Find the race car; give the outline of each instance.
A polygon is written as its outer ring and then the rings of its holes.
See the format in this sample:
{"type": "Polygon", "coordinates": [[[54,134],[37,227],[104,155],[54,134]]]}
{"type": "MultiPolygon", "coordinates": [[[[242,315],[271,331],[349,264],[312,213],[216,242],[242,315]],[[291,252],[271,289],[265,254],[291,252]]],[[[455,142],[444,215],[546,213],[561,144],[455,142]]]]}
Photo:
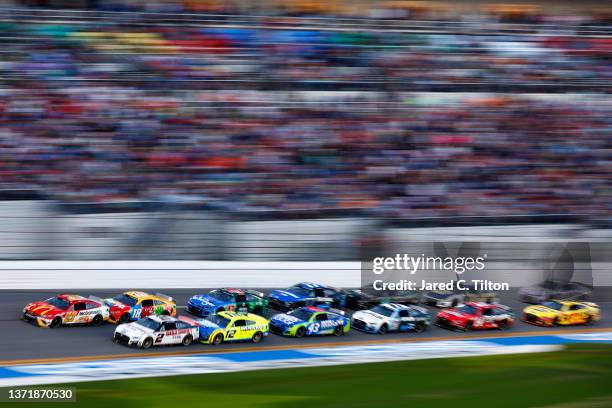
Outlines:
{"type": "Polygon", "coordinates": [[[409,331],[422,332],[430,325],[430,317],[425,308],[414,306],[409,306],[393,303],[386,303],[375,306],[368,310],[356,311],[351,318],[351,324],[353,328],[364,332],[384,334],[388,332],[400,332],[409,331]]]}
{"type": "Polygon", "coordinates": [[[268,302],[263,293],[257,291],[223,288],[225,289],[217,289],[205,294],[196,295],[190,298],[187,303],[187,310],[196,316],[203,317],[223,311],[228,311],[251,312],[263,316],[267,315],[268,307],[268,302]]]}
{"type": "Polygon", "coordinates": [[[341,308],[345,306],[346,300],[346,295],[342,290],[314,283],[302,282],[283,290],[273,290],[268,297],[270,307],[282,311],[286,311],[304,306],[307,299],[318,298],[331,298],[334,307],[341,308]]]}
{"type": "Polygon", "coordinates": [[[165,315],[151,315],[131,323],[127,323],[119,324],[116,328],[113,337],[113,342],[130,346],[135,346],[147,349],[153,346],[161,346],[182,344],[184,346],[189,346],[194,340],[199,338],[199,326],[191,319],[183,317],[178,318],[165,315]]]}
{"type": "Polygon", "coordinates": [[[350,330],[350,321],[347,317],[343,316],[343,312],[335,309],[328,310],[312,306],[298,308],[286,314],[278,314],[272,317],[270,321],[270,331],[276,334],[284,336],[296,337],[300,338],[305,336],[324,335],[332,334],[339,337],[350,330]]]}
{"type": "Polygon", "coordinates": [[[540,304],[547,301],[555,299],[559,299],[579,301],[583,301],[590,298],[592,290],[589,286],[576,282],[561,282],[552,280],[548,280],[535,285],[521,288],[518,293],[519,298],[522,302],[534,304],[540,304]]]}
{"type": "Polygon", "coordinates": [[[545,326],[589,324],[600,319],[600,307],[594,303],[588,302],[554,300],[542,303],[541,305],[532,305],[525,308],[523,312],[522,320],[531,324],[545,326]]]}
{"type": "Polygon", "coordinates": [[[93,297],[89,298],[72,294],[61,294],[43,301],[39,301],[28,304],[23,310],[23,317],[25,320],[35,322],[38,326],[43,327],[55,328],[64,325],[87,324],[95,326],[99,326],[105,321],[109,319],[109,308],[105,305],[101,299],[93,297]]]}
{"type": "Polygon", "coordinates": [[[267,319],[258,315],[249,313],[240,313],[224,311],[215,314],[211,314],[207,318],[195,320],[200,329],[199,338],[200,343],[217,345],[223,342],[230,342],[251,341],[258,344],[269,332],[269,324],[267,319]]]}
{"type": "Polygon", "coordinates": [[[492,329],[505,329],[511,327],[514,322],[514,315],[510,308],[502,305],[478,302],[466,302],[465,304],[451,309],[446,309],[439,312],[436,317],[435,325],[452,330],[460,330],[465,331],[469,330],[492,329]]]}
{"type": "Polygon", "coordinates": [[[111,298],[104,299],[104,303],[109,307],[110,314],[109,321],[115,323],[125,323],[152,315],[161,315],[176,316],[176,304],[173,298],[159,293],[154,295],[140,291],[128,291],[111,298]]]}
{"type": "Polygon", "coordinates": [[[368,309],[382,303],[393,303],[406,305],[417,304],[419,303],[419,294],[415,291],[377,291],[373,292],[370,288],[364,288],[360,289],[355,289],[347,290],[346,295],[346,307],[355,310],[359,310],[368,309]]]}

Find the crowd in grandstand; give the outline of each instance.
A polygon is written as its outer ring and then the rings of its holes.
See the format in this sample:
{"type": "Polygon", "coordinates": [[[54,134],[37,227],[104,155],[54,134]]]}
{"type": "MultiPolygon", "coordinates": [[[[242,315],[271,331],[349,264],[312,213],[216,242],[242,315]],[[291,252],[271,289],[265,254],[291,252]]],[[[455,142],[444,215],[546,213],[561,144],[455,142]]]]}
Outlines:
{"type": "Polygon", "coordinates": [[[408,30],[311,29],[290,27],[169,25],[133,20],[127,22],[102,19],[92,23],[11,21],[0,22],[0,188],[34,188],[71,202],[151,199],[168,194],[201,197],[232,209],[359,209],[390,217],[564,213],[607,214],[610,210],[610,186],[612,106],[604,95],[612,79],[610,67],[611,37],[606,35],[583,35],[569,25],[563,32],[549,32],[536,26],[518,33],[479,31],[479,22],[462,22],[462,30],[440,29],[425,33],[408,30]],[[519,93],[528,90],[572,93],[536,96],[519,93]],[[443,90],[458,96],[447,100],[426,92],[443,90]],[[588,91],[589,97],[574,93],[588,91]]]}

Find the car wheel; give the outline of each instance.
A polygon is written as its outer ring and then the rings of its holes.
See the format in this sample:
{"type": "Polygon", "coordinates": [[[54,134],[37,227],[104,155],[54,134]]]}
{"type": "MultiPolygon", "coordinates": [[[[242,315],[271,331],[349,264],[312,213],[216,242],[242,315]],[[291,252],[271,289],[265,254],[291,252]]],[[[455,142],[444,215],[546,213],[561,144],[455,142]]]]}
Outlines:
{"type": "Polygon", "coordinates": [[[586,319],[585,321],[585,325],[590,325],[592,322],[592,316],[589,315],[586,319]]]}
{"type": "Polygon", "coordinates": [[[258,343],[262,340],[263,336],[264,335],[260,332],[256,332],[253,336],[252,338],[252,342],[254,343],[258,343]]]}
{"type": "Polygon", "coordinates": [[[213,345],[218,345],[222,343],[223,341],[223,334],[219,333],[213,339],[213,345]]]}
{"type": "Polygon", "coordinates": [[[426,326],[424,322],[417,322],[415,326],[414,331],[418,333],[424,332],[426,328],[426,326]]]}
{"type": "Polygon", "coordinates": [[[49,326],[51,328],[56,328],[61,326],[62,322],[62,321],[61,317],[57,316],[52,321],[49,326]]]}
{"type": "Polygon", "coordinates": [[[119,343],[119,337],[118,333],[115,333],[112,340],[114,344],[115,342],[116,344],[119,343]]]}
{"type": "Polygon", "coordinates": [[[92,321],[92,325],[95,326],[100,326],[102,324],[103,320],[102,316],[100,315],[95,315],[92,321]]]}
{"type": "Polygon", "coordinates": [[[555,320],[553,320],[551,325],[554,326],[559,326],[559,318],[557,317],[555,318],[553,319],[555,320]]]}
{"type": "Polygon", "coordinates": [[[507,320],[503,320],[498,323],[498,328],[501,330],[507,329],[508,328],[508,324],[507,320]]]}
{"type": "Polygon", "coordinates": [[[153,344],[153,339],[149,337],[150,338],[147,338],[143,341],[142,346],[143,349],[147,349],[151,347],[153,344]]]}
{"type": "Polygon", "coordinates": [[[341,336],[345,333],[344,332],[343,326],[339,325],[334,328],[334,333],[333,331],[334,336],[341,336]]]}
{"type": "Polygon", "coordinates": [[[455,298],[455,300],[454,298],[451,304],[451,308],[452,306],[453,308],[457,306],[458,304],[458,299],[455,298]]]}
{"type": "Polygon", "coordinates": [[[386,334],[388,330],[388,328],[387,324],[383,324],[383,326],[382,324],[378,331],[379,334],[386,334]]]}
{"type": "Polygon", "coordinates": [[[189,334],[183,338],[182,343],[183,346],[187,346],[191,345],[193,341],[193,337],[189,334]]]}
{"type": "Polygon", "coordinates": [[[119,322],[120,323],[127,323],[129,321],[130,317],[129,313],[125,313],[120,317],[119,322]]]}
{"type": "Polygon", "coordinates": [[[306,329],[304,327],[300,327],[296,330],[295,337],[300,338],[304,337],[306,333],[306,329]]]}
{"type": "Polygon", "coordinates": [[[472,322],[466,322],[463,328],[464,331],[468,331],[472,330],[473,324],[472,322]]]}

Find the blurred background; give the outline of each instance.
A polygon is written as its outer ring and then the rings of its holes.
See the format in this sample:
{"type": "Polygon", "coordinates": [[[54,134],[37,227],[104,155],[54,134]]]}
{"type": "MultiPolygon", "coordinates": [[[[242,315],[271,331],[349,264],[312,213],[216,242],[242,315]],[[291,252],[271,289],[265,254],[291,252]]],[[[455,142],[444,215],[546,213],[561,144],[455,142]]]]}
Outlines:
{"type": "Polygon", "coordinates": [[[192,0],[178,1],[0,1],[0,259],[133,259],[350,261],[424,241],[486,242],[485,252],[507,254],[509,245],[543,254],[548,243],[588,240],[595,261],[608,254],[612,237],[611,199],[612,131],[612,8],[599,1],[518,3],[453,1],[243,1],[192,0]]]}

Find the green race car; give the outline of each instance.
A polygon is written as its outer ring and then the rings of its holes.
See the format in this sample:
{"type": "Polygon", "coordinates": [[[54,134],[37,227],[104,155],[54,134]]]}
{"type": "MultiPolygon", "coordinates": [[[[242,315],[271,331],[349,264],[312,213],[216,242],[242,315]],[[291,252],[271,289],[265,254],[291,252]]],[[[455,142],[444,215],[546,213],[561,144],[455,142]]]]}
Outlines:
{"type": "Polygon", "coordinates": [[[271,332],[284,336],[299,337],[319,335],[327,335],[332,334],[336,336],[340,336],[350,331],[350,321],[347,317],[343,316],[343,312],[335,309],[325,309],[311,306],[296,309],[286,314],[278,314],[272,317],[269,326],[271,332]]]}

